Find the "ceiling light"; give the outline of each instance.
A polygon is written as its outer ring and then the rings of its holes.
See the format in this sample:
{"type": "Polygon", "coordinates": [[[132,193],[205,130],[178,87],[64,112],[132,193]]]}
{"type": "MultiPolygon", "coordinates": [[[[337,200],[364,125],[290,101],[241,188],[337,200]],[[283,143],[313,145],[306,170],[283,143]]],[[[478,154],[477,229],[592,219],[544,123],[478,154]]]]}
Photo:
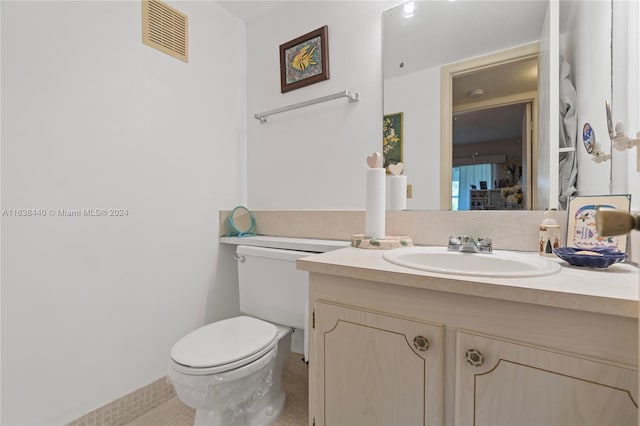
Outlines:
{"type": "Polygon", "coordinates": [[[415,5],[413,1],[404,4],[403,9],[403,14],[405,18],[409,18],[413,16],[415,11],[415,5]]]}
{"type": "Polygon", "coordinates": [[[485,93],[483,89],[479,88],[471,91],[468,96],[473,99],[476,99],[482,97],[485,93]]]}

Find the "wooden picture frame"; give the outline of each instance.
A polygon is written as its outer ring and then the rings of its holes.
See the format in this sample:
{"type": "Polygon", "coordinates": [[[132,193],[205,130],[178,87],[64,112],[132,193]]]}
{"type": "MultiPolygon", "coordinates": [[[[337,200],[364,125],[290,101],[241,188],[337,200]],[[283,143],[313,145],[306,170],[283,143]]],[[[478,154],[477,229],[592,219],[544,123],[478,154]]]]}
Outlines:
{"type": "Polygon", "coordinates": [[[403,162],[403,112],[388,114],[384,115],[383,120],[383,167],[387,170],[387,174],[389,174],[388,166],[396,163],[403,162]]]}
{"type": "Polygon", "coordinates": [[[619,209],[626,211],[630,211],[631,197],[628,193],[621,195],[583,196],[574,196],[569,199],[568,208],[568,215],[566,239],[568,247],[584,248],[585,249],[611,247],[626,252],[627,244],[627,235],[608,237],[602,237],[597,234],[595,223],[595,215],[597,207],[607,207],[619,209]]]}
{"type": "Polygon", "coordinates": [[[328,25],[317,29],[288,42],[280,45],[280,63],[281,93],[283,93],[329,79],[328,25]]]}

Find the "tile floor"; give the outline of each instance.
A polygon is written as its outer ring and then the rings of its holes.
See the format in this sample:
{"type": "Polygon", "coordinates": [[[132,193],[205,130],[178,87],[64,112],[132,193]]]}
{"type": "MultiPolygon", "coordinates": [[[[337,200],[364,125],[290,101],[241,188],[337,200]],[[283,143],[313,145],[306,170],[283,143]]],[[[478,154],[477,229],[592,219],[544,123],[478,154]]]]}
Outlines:
{"type": "MultiPolygon", "coordinates": [[[[287,400],[283,412],[273,426],[303,426],[308,424],[308,366],[301,360],[302,354],[291,353],[285,365],[283,376],[283,383],[287,400]]],[[[176,396],[172,399],[146,413],[126,426],[193,426],[195,411],[182,403],[176,396]]]]}

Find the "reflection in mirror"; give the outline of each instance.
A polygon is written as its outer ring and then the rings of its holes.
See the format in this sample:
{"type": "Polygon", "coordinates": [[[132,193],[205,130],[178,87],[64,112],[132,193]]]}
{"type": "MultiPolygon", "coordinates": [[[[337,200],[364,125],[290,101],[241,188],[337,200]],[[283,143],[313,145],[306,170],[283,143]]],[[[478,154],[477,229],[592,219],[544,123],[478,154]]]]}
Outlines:
{"type": "Polygon", "coordinates": [[[603,107],[606,101],[612,98],[612,9],[614,1],[560,1],[560,17],[559,21],[561,64],[560,96],[561,107],[566,104],[563,101],[563,83],[570,79],[575,89],[574,99],[568,98],[575,112],[571,131],[577,134],[577,145],[576,156],[578,173],[576,182],[577,194],[581,196],[610,194],[612,190],[611,172],[617,167],[611,159],[611,144],[607,122],[603,107]],[[583,148],[584,143],[583,130],[588,122],[590,129],[592,153],[583,148]],[[565,75],[565,68],[571,67],[569,71],[565,75]]]}
{"type": "MultiPolygon", "coordinates": [[[[451,185],[451,210],[514,210],[529,209],[532,204],[532,153],[537,144],[536,117],[533,113],[537,107],[537,74],[538,63],[537,52],[520,58],[518,54],[497,64],[490,58],[491,66],[478,66],[476,60],[469,70],[455,72],[452,76],[452,89],[450,102],[452,106],[452,121],[443,120],[443,126],[451,127],[451,146],[443,142],[441,150],[451,151],[452,162],[451,185]],[[486,182],[485,188],[479,188],[479,182],[486,182]]],[[[443,67],[443,73],[450,67],[443,67]]]]}
{"type": "Polygon", "coordinates": [[[531,170],[532,152],[536,143],[535,138],[523,134],[522,128],[526,105],[530,103],[531,120],[523,125],[531,127],[536,114],[537,66],[538,45],[547,8],[546,1],[503,2],[499,1],[477,1],[471,2],[430,1],[416,3],[413,17],[405,18],[402,6],[386,11],[383,16],[384,113],[404,112],[404,161],[406,173],[413,188],[414,198],[407,202],[410,209],[532,208],[531,183],[535,177],[531,170]],[[464,180],[470,165],[461,163],[492,159],[484,168],[492,171],[474,182],[464,180]],[[533,89],[525,80],[519,81],[512,72],[520,68],[532,71],[533,89]],[[470,154],[457,145],[484,144],[470,154]],[[471,193],[473,184],[480,191],[480,180],[488,185],[484,193],[471,193]],[[498,151],[495,147],[511,141],[510,150],[498,151]],[[524,54],[510,51],[528,45],[524,54]],[[462,129],[454,125],[465,121],[469,124],[462,129]],[[516,122],[504,121],[518,114],[516,122]],[[479,121],[482,128],[469,126],[479,121]],[[480,57],[488,57],[486,61],[474,61],[480,57]],[[454,176],[463,178],[462,182],[453,180],[454,176]],[[467,61],[465,66],[451,67],[467,61]],[[478,199],[471,204],[471,195],[478,199]],[[449,76],[443,75],[448,66],[449,76]]]}
{"type": "MultiPolygon", "coordinates": [[[[572,66],[572,79],[585,86],[610,86],[610,73],[600,72],[610,65],[610,10],[607,14],[607,1],[588,2],[574,1],[553,2],[539,1],[458,1],[416,1],[412,16],[407,16],[402,5],[383,13],[384,114],[403,112],[403,162],[414,197],[408,200],[408,209],[428,209],[475,208],[470,198],[476,198],[478,208],[525,209],[558,208],[565,182],[560,173],[562,163],[575,163],[575,143],[582,129],[581,121],[598,121],[587,117],[576,117],[571,141],[557,143],[562,124],[558,109],[560,54],[564,55],[572,66]],[[503,72],[493,87],[484,82],[464,81],[489,70],[496,64],[523,65],[530,59],[536,74],[534,88],[518,89],[519,99],[491,92],[510,86],[511,74],[503,72]],[[466,172],[461,167],[480,163],[487,164],[484,176],[459,180],[466,172]],[[506,131],[511,128],[510,134],[481,137],[487,129],[506,131]],[[518,117],[509,123],[496,121],[492,113],[518,117]],[[486,182],[486,194],[471,193],[474,184],[480,192],[480,182],[486,182]],[[466,121],[480,123],[480,127],[459,129],[466,121]],[[508,55],[518,48],[527,50],[518,59],[508,55]],[[468,145],[492,141],[493,149],[477,145],[477,150],[468,145]],[[586,57],[599,58],[595,67],[584,63],[586,57]],[[492,56],[502,59],[482,63],[479,58],[492,56]],[[598,27],[589,34],[586,21],[598,27]],[[505,144],[502,152],[494,147],[501,142],[505,144]],[[444,75],[446,68],[450,70],[449,81],[444,75]],[[476,140],[465,139],[475,132],[476,140]],[[470,65],[464,68],[459,65],[468,61],[470,65]],[[481,203],[478,195],[485,195],[481,203]]],[[[591,178],[609,183],[609,165],[600,165],[597,170],[590,171],[591,178]]],[[[596,103],[587,96],[583,102],[578,95],[574,107],[588,112],[585,103],[596,103]]],[[[598,89],[598,110],[602,111],[602,103],[611,93],[598,89]]],[[[568,177],[575,180],[575,171],[569,170],[568,177]]],[[[590,188],[607,194],[597,185],[590,188]]],[[[600,132],[606,136],[606,127],[600,132]]]]}
{"type": "Polygon", "coordinates": [[[235,210],[232,216],[232,219],[235,226],[240,232],[246,232],[250,230],[252,222],[251,223],[251,218],[250,214],[248,210],[244,208],[235,210]]]}
{"type": "Polygon", "coordinates": [[[527,158],[531,143],[527,137],[528,129],[527,123],[531,122],[531,103],[518,103],[503,106],[453,113],[452,186],[452,210],[493,209],[527,209],[529,192],[527,188],[530,184],[527,171],[527,158]],[[497,124],[498,119],[503,123],[497,124]]]}

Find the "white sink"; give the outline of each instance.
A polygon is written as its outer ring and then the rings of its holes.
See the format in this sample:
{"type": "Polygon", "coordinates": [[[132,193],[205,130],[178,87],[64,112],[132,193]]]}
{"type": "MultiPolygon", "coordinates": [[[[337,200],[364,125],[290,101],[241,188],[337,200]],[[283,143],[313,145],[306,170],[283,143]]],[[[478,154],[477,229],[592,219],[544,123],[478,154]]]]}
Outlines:
{"type": "Polygon", "coordinates": [[[560,271],[561,265],[540,256],[536,253],[520,253],[497,250],[490,254],[478,253],[468,253],[448,251],[446,247],[410,247],[396,249],[388,251],[383,254],[384,259],[397,265],[414,269],[444,274],[490,277],[531,277],[549,275],[560,271]]]}

